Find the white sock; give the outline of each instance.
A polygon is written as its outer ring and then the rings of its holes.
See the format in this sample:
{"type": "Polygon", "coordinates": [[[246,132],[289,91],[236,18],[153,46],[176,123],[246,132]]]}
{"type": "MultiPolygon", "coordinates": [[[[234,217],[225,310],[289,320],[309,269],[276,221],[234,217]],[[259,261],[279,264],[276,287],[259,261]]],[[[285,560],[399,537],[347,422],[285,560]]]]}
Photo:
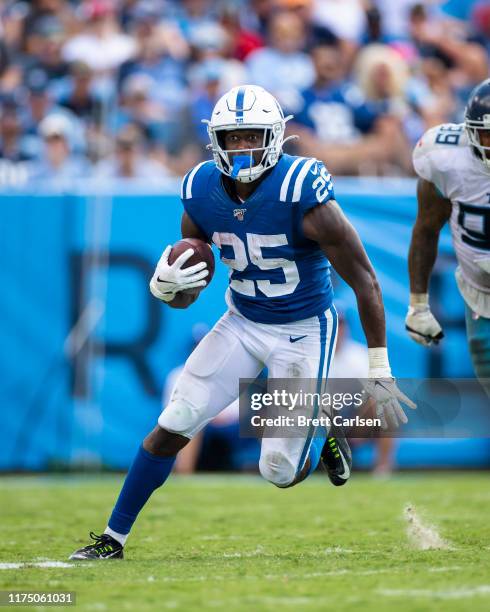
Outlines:
{"type": "Polygon", "coordinates": [[[129,534],[121,534],[113,530],[108,526],[107,526],[104,532],[104,533],[109,535],[117,541],[123,546],[124,546],[129,534]]]}

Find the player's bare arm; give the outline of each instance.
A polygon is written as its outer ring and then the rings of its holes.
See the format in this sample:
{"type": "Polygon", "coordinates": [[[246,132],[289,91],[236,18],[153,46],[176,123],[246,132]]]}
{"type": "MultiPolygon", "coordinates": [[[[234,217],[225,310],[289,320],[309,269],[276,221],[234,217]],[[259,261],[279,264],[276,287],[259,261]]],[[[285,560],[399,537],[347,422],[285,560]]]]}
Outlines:
{"type": "Polygon", "coordinates": [[[206,242],[209,240],[207,238],[186,212],[184,212],[181,219],[181,232],[182,238],[196,238],[206,242]]]}
{"type": "Polygon", "coordinates": [[[360,319],[366,336],[368,347],[386,347],[385,321],[381,290],[377,280],[375,272],[356,231],[335,201],[331,200],[327,206],[317,206],[304,215],[303,228],[305,236],[318,243],[336,271],[349,285],[356,295],[360,319]]]}
{"type": "Polygon", "coordinates": [[[369,381],[366,386],[366,390],[376,403],[376,412],[381,421],[383,428],[394,427],[407,422],[407,418],[400,404],[402,402],[413,409],[416,405],[399,390],[391,374],[386,345],[385,319],[381,291],[374,271],[357,232],[345,216],[336,201],[330,200],[326,206],[316,206],[306,213],[303,220],[303,232],[306,237],[318,243],[324,253],[334,268],[353,290],[356,296],[359,314],[368,345],[369,357],[369,381]]]}
{"type": "Polygon", "coordinates": [[[410,305],[406,320],[406,328],[412,338],[417,342],[426,346],[438,343],[444,335],[440,326],[430,310],[428,298],[428,290],[430,278],[437,256],[439,237],[441,230],[450,217],[451,213],[451,202],[440,194],[433,183],[424,179],[419,179],[417,188],[418,210],[416,222],[413,229],[409,253],[410,301],[410,305]]]}
{"type": "Polygon", "coordinates": [[[433,183],[419,178],[417,188],[418,210],[416,222],[413,230],[409,253],[409,265],[410,287],[411,293],[427,293],[431,273],[436,260],[440,232],[445,224],[449,219],[451,212],[451,202],[440,194],[433,183]]]}

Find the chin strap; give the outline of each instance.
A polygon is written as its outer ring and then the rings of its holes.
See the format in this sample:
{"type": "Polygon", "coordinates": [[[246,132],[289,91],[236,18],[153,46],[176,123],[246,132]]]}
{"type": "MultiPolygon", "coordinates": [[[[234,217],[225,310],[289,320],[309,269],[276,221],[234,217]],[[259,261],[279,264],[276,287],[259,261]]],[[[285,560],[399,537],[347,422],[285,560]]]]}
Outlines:
{"type": "Polygon", "coordinates": [[[231,179],[236,179],[241,169],[246,166],[250,167],[251,158],[250,155],[238,155],[233,158],[233,167],[231,175],[231,179]]]}

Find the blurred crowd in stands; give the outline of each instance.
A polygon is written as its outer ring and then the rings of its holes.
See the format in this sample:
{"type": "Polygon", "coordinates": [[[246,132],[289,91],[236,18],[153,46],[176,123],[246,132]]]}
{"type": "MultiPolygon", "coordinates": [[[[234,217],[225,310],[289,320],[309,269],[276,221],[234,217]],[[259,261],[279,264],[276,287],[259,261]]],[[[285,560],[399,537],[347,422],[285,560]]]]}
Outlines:
{"type": "Polygon", "coordinates": [[[488,77],[488,53],[490,49],[490,1],[461,0],[223,0],[90,0],[79,2],[64,0],[0,0],[0,185],[21,185],[31,177],[61,181],[78,177],[134,177],[150,181],[183,174],[196,162],[210,157],[206,129],[200,120],[208,117],[219,96],[233,86],[247,83],[260,84],[272,92],[294,119],[288,123],[288,133],[300,135],[288,152],[321,158],[335,175],[411,175],[411,148],[427,127],[443,122],[461,122],[466,98],[474,85],[488,77]]]}

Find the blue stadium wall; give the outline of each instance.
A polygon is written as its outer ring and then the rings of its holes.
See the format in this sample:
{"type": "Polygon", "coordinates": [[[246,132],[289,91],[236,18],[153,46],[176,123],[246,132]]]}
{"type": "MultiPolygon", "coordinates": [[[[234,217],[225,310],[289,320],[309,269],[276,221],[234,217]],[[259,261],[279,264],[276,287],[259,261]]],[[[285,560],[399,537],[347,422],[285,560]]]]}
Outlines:
{"type": "MultiPolygon", "coordinates": [[[[88,183],[74,186],[67,192],[56,192],[41,184],[24,193],[10,192],[1,194],[0,392],[1,410],[0,445],[0,470],[40,470],[65,466],[126,468],[142,437],[152,428],[161,409],[161,389],[168,371],[183,362],[189,349],[193,324],[203,322],[212,325],[225,310],[224,293],[227,282],[226,268],[219,265],[212,284],[188,311],[176,311],[162,305],[148,292],[148,282],[163,247],[179,238],[181,207],[176,183],[161,189],[136,184],[92,185],[88,183]]],[[[404,319],[408,297],[407,256],[410,234],[416,210],[415,187],[413,180],[344,180],[336,182],[336,197],[360,233],[379,276],[387,310],[388,340],[393,370],[400,377],[471,377],[472,373],[464,332],[463,304],[453,278],[455,262],[448,232],[444,233],[432,286],[435,310],[448,335],[437,350],[427,351],[408,340],[404,331],[404,319]]],[[[487,439],[431,441],[401,440],[397,456],[402,467],[443,466],[480,467],[490,464],[490,446],[487,439]]],[[[335,290],[349,321],[353,338],[363,341],[352,292],[339,281],[335,290]]],[[[369,449],[360,453],[359,464],[368,466],[372,459],[369,449]]]]}

